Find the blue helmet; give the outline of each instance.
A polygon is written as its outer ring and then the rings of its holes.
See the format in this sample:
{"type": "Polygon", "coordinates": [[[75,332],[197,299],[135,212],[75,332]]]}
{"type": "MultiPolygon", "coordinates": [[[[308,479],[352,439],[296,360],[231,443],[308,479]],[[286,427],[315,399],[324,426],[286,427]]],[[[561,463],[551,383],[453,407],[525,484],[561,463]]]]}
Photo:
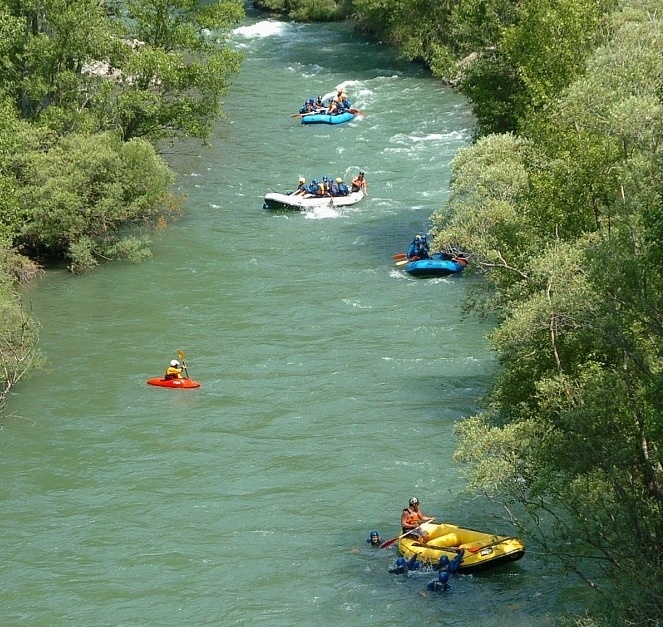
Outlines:
{"type": "Polygon", "coordinates": [[[404,566],[406,565],[406,561],[403,557],[399,557],[396,562],[396,565],[399,566],[404,566]]]}
{"type": "Polygon", "coordinates": [[[319,181],[317,179],[313,179],[312,182],[315,185],[319,184],[319,181]]]}
{"type": "Polygon", "coordinates": [[[442,555],[440,558],[439,563],[441,567],[447,566],[449,563],[449,559],[447,555],[442,555]]]}
{"type": "Polygon", "coordinates": [[[449,573],[446,571],[441,571],[439,574],[438,578],[441,583],[447,583],[449,578],[449,573]]]}

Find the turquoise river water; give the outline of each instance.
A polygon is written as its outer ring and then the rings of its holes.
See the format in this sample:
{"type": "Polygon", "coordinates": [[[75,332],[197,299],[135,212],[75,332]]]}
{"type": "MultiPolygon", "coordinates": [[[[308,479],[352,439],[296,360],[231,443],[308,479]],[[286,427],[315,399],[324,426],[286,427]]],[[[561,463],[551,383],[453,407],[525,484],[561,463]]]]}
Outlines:
{"type": "Polygon", "coordinates": [[[396,549],[370,550],[365,541],[373,528],[386,539],[399,534],[399,514],[410,496],[419,496],[424,512],[455,523],[499,533],[514,533],[492,504],[464,493],[465,484],[452,460],[455,422],[478,410],[478,397],[490,383],[495,365],[485,339],[487,323],[459,315],[469,276],[415,281],[392,262],[447,198],[451,158],[471,139],[473,120],[465,100],[417,66],[400,61],[389,49],[363,40],[345,25],[292,25],[252,16],[233,33],[232,43],[247,54],[208,149],[197,144],[179,145],[166,156],[178,174],[178,190],[187,195],[186,217],[158,235],[152,259],[137,265],[110,263],[83,277],[55,271],[29,287],[24,297],[42,324],[41,345],[49,366],[17,387],[0,430],[3,549],[0,621],[3,625],[552,625],[555,618],[578,608],[583,596],[574,579],[564,579],[532,548],[521,562],[481,575],[454,578],[452,592],[439,596],[425,593],[431,572],[403,578],[388,573],[397,556],[396,549]],[[370,196],[351,208],[307,213],[272,213],[261,208],[265,192],[292,190],[299,176],[351,176],[365,169],[370,196]],[[304,126],[291,117],[305,98],[330,93],[339,84],[366,116],[340,126],[304,126]],[[187,353],[189,375],[203,384],[199,390],[179,391],[150,387],[144,381],[160,374],[179,348],[187,353]]]}

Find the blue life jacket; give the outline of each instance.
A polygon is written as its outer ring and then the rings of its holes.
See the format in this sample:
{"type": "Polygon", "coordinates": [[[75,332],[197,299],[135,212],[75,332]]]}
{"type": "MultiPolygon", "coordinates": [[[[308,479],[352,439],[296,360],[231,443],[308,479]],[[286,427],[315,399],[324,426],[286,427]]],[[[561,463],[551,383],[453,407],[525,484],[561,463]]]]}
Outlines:
{"type": "Polygon", "coordinates": [[[347,185],[343,182],[338,184],[338,187],[339,195],[343,196],[347,196],[349,194],[349,190],[347,185]]]}

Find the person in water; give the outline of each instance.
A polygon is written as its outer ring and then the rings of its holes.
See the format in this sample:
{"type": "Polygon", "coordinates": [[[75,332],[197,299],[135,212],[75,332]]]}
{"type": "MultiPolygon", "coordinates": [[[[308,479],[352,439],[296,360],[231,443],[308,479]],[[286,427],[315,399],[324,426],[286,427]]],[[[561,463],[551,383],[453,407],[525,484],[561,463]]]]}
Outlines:
{"type": "Polygon", "coordinates": [[[457,553],[453,560],[449,560],[449,558],[446,554],[441,556],[438,564],[435,568],[441,572],[446,572],[450,575],[458,573],[458,569],[462,560],[464,553],[464,549],[457,549],[457,553]]]}
{"type": "Polygon", "coordinates": [[[371,531],[369,537],[366,541],[371,547],[375,548],[379,548],[382,543],[382,540],[378,532],[379,531],[371,531]]]}
{"type": "Polygon", "coordinates": [[[446,571],[440,571],[438,578],[428,583],[427,588],[430,591],[437,591],[435,592],[447,591],[451,589],[449,582],[449,573],[446,571]]]}
{"type": "Polygon", "coordinates": [[[166,370],[164,378],[167,380],[171,380],[181,378],[183,378],[182,375],[183,368],[178,360],[171,360],[167,369],[166,370]]]}
{"type": "Polygon", "coordinates": [[[423,539],[424,543],[426,540],[426,534],[421,528],[421,524],[424,522],[434,521],[434,517],[425,516],[420,509],[420,503],[417,497],[410,498],[408,507],[402,510],[401,521],[402,533],[415,538],[423,539]]]}
{"type": "Polygon", "coordinates": [[[409,560],[405,560],[405,558],[401,557],[398,558],[394,567],[390,568],[389,573],[401,575],[399,574],[407,575],[409,571],[419,570],[421,567],[421,563],[416,560],[417,556],[413,555],[409,560]]]}
{"type": "Polygon", "coordinates": [[[365,177],[365,171],[360,171],[358,175],[352,180],[351,187],[351,191],[354,192],[362,190],[366,196],[368,196],[367,187],[367,183],[365,177]]]}

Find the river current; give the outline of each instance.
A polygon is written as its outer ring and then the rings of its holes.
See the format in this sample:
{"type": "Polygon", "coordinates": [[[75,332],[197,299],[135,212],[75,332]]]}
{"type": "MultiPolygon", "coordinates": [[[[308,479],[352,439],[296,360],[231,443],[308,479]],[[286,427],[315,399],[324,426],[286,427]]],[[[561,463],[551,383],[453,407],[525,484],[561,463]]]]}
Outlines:
{"type": "Polygon", "coordinates": [[[232,43],[247,53],[208,148],[192,143],[178,145],[166,155],[178,175],[177,190],[186,195],[186,217],[158,234],[152,259],[137,265],[110,263],[83,277],[54,270],[26,290],[25,299],[42,324],[41,345],[49,365],[16,388],[0,432],[3,548],[0,617],[3,625],[421,625],[546,625],[576,607],[582,595],[574,581],[564,579],[533,549],[518,563],[477,576],[457,576],[444,596],[425,592],[433,572],[401,577],[388,573],[397,556],[396,548],[371,550],[365,542],[373,528],[385,539],[398,535],[400,511],[415,494],[426,514],[465,526],[509,535],[514,532],[494,505],[464,493],[465,484],[453,460],[455,422],[475,412],[496,366],[485,339],[488,324],[460,313],[469,277],[413,280],[392,262],[447,198],[451,159],[471,138],[474,121],[464,98],[381,45],[364,41],[346,25],[298,25],[250,17],[233,33],[232,43]],[[299,177],[351,176],[364,169],[370,195],[355,206],[304,213],[272,213],[261,208],[265,192],[293,190],[299,177]],[[291,116],[306,98],[328,94],[341,84],[363,116],[340,126],[305,126],[291,116]],[[144,381],[161,374],[178,349],[186,352],[188,373],[203,386],[187,392],[150,387],[144,381]]]}

